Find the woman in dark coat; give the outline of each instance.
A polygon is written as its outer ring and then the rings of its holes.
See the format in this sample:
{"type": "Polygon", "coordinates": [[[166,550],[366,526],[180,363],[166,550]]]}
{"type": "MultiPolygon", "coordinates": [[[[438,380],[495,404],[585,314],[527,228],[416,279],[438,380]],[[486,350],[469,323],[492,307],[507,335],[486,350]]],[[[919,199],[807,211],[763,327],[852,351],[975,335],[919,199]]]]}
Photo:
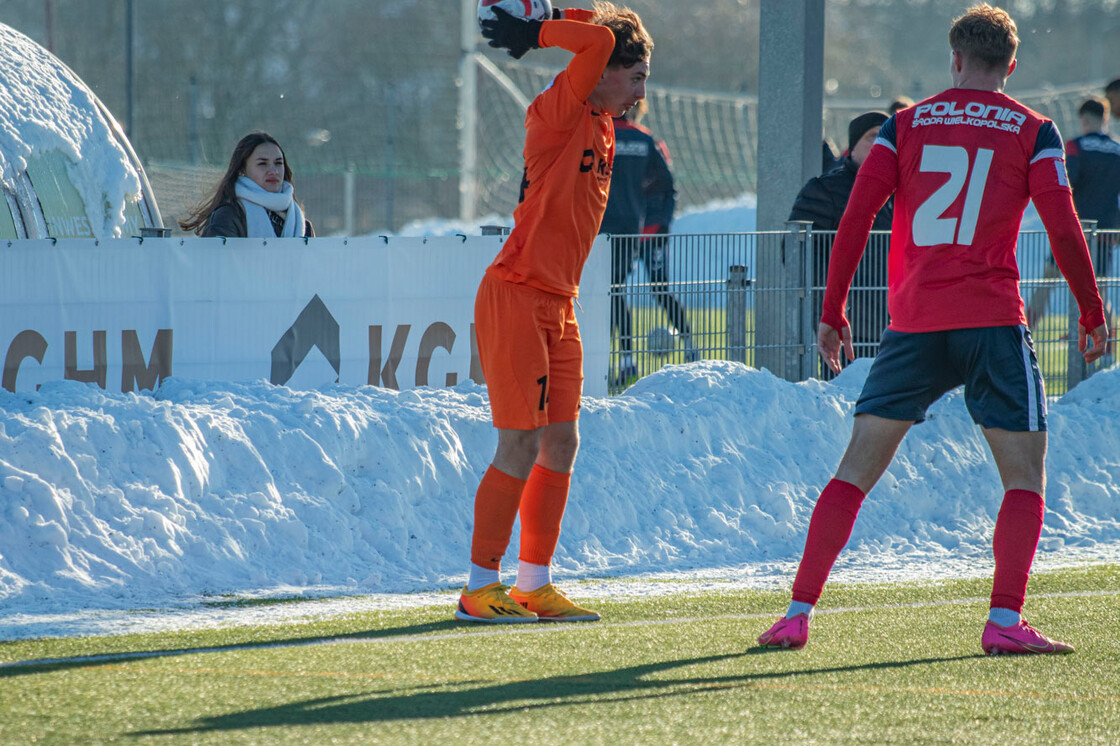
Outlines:
{"type": "Polygon", "coordinates": [[[235,147],[226,172],[213,195],[198,206],[186,220],[180,220],[179,225],[185,231],[193,231],[202,237],[221,236],[233,238],[311,237],[315,235],[311,222],[305,219],[301,205],[294,198],[293,175],[280,144],[268,133],[257,131],[245,135],[235,147]]]}

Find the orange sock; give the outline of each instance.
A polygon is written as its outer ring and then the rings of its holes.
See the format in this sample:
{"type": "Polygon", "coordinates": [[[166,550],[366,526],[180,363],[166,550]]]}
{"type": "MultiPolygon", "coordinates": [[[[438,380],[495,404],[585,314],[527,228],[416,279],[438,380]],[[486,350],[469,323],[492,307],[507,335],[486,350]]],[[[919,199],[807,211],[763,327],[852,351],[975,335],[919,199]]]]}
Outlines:
{"type": "Polygon", "coordinates": [[[535,464],[526,484],[520,507],[521,529],[520,560],[539,565],[549,565],[557,545],[569,491],[571,475],[552,471],[535,464]]]}
{"type": "Polygon", "coordinates": [[[471,558],[472,563],[490,569],[498,569],[502,558],[508,546],[526,481],[518,479],[490,466],[481,481],[475,497],[471,558]]]}

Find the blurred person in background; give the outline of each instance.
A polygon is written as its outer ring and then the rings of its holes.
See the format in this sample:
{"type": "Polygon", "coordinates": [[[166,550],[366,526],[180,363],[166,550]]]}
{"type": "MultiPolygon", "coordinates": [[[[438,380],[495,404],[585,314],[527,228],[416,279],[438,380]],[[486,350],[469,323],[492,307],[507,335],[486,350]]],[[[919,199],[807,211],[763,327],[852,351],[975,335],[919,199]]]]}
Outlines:
{"type": "Polygon", "coordinates": [[[184,220],[178,222],[183,231],[193,231],[203,237],[256,238],[297,237],[314,237],[314,230],[310,221],[305,219],[302,208],[294,198],[293,175],[282,148],[274,137],[263,131],[254,131],[242,137],[233,150],[227,170],[210,198],[205,200],[184,220]]]}
{"type": "Polygon", "coordinates": [[[1109,103],[1113,131],[1120,135],[1120,76],[1110,81],[1106,86],[1104,90],[1104,95],[1109,103]]]}
{"type": "Polygon", "coordinates": [[[653,42],[636,13],[607,2],[596,2],[592,10],[554,8],[551,20],[525,21],[494,7],[495,20],[482,21],[482,33],[492,47],[506,49],[516,60],[534,48],[560,48],[573,54],[566,68],[532,101],[525,115],[524,174],[512,231],[479,285],[475,306],[475,325],[479,354],[498,438],[496,452],[477,489],[467,582],[461,592],[455,618],[468,622],[495,623],[550,621],[587,622],[599,620],[599,613],[577,605],[552,584],[551,563],[558,544],[579,442],[578,424],[583,380],[583,348],[574,308],[581,276],[607,205],[615,141],[613,121],[644,98],[653,42]],[[519,514],[521,527],[516,582],[513,588],[500,583],[501,562],[519,514]]]}
{"type": "MultiPolygon", "coordinates": [[[[856,117],[849,122],[848,154],[842,158],[826,173],[811,179],[805,184],[796,197],[788,220],[811,221],[813,231],[836,231],[846,208],[860,167],[868,155],[882,124],[887,121],[888,115],[881,111],[870,111],[856,117]]],[[[868,290],[858,289],[851,294],[854,322],[853,341],[861,345],[877,343],[888,322],[886,302],[887,267],[885,245],[882,250],[874,250],[863,258],[854,283],[856,288],[878,288],[868,290]]],[[[833,239],[831,235],[822,234],[813,238],[809,259],[812,263],[811,276],[813,286],[819,288],[824,286],[833,239]]],[[[889,199],[876,216],[872,229],[890,231],[893,213],[893,201],[889,199]]],[[[814,308],[819,311],[824,294],[819,290],[814,293],[814,308]]],[[[834,376],[822,363],[818,375],[827,380],[834,376]]]]}
{"type": "MultiPolygon", "coordinates": [[[[1019,40],[1014,20],[1003,10],[983,3],[970,8],[953,22],[949,35],[951,88],[893,115],[883,127],[859,173],[833,247],[818,335],[818,350],[831,369],[839,373],[841,353],[854,357],[844,302],[878,210],[894,195],[895,225],[891,238],[889,287],[891,320],[857,402],[849,444],[832,479],[824,486],[810,518],[804,552],[793,585],[789,609],[758,641],[764,647],[799,649],[807,643],[813,613],[834,563],[849,540],[862,502],[890,465],[908,430],[925,419],[929,406],[962,385],[964,405],[983,433],[995,461],[1003,492],[993,535],[994,572],[989,611],[979,642],[986,654],[1059,654],[1073,652],[1074,646],[1042,635],[1021,617],[1026,590],[1043,523],[1047,434],[1045,390],[1021,300],[1016,248],[1024,210],[1032,200],[1047,231],[1053,252],[1080,307],[1078,347],[1088,365],[1108,350],[1108,331],[1085,237],[1078,222],[1063,163],[1064,147],[1054,123],[1002,93],[1007,77],[1014,71],[1019,40]]],[[[947,500],[977,500],[977,495],[945,495],[947,500]]]]}
{"type": "Polygon", "coordinates": [[[887,113],[892,115],[898,111],[914,105],[914,100],[907,96],[901,95],[892,100],[887,109],[887,113]]]}
{"type": "MultiPolygon", "coordinates": [[[[1082,135],[1067,144],[1066,154],[1067,170],[1075,204],[1080,218],[1087,220],[1096,220],[1098,230],[1120,230],[1120,140],[1108,133],[1110,105],[1107,99],[1093,97],[1082,103],[1079,112],[1082,135]]],[[[1113,236],[1098,238],[1094,260],[1098,277],[1109,274],[1112,262],[1113,236]]]]}
{"type": "Polygon", "coordinates": [[[612,272],[611,327],[617,333],[623,360],[611,383],[624,387],[638,377],[638,371],[632,357],[633,335],[632,313],[622,292],[636,258],[642,261],[648,273],[651,293],[681,337],[685,348],[686,360],[691,362],[697,359],[686,310],[668,288],[667,255],[668,234],[675,209],[676,193],[668,146],[639,123],[649,108],[644,100],[621,116],[613,119],[615,134],[615,156],[607,205],[599,232],[612,235],[612,272]]]}
{"type": "MultiPolygon", "coordinates": [[[[1080,220],[1096,220],[1098,230],[1112,230],[1120,228],[1120,141],[1108,134],[1109,104],[1107,99],[1092,97],[1083,101],[1078,111],[1082,135],[1066,143],[1066,168],[1075,206],[1080,220]]],[[[1096,236],[1093,258],[1097,276],[1107,276],[1111,269],[1114,235],[1096,236]]],[[[1027,314],[1029,324],[1033,326],[1039,322],[1045,314],[1051,287],[1043,283],[1031,296],[1027,314]]],[[[1044,279],[1053,279],[1060,275],[1057,266],[1050,255],[1044,274],[1044,279]]]]}
{"type": "Polygon", "coordinates": [[[1120,146],[1120,142],[1108,133],[1109,103],[1106,99],[1093,97],[1083,102],[1078,111],[1082,134],[1067,144],[1066,153],[1067,170],[1076,208],[1081,219],[1096,220],[1098,229],[1120,229],[1120,146]]]}

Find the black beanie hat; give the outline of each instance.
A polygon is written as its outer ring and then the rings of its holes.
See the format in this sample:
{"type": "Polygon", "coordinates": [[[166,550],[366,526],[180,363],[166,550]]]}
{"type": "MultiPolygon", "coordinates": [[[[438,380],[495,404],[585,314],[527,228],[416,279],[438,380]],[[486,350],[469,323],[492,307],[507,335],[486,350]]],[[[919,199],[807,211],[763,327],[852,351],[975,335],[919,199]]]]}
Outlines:
{"type": "Polygon", "coordinates": [[[878,128],[890,118],[885,112],[876,110],[865,113],[858,116],[851,121],[848,128],[849,140],[849,153],[853,150],[858,141],[865,135],[867,131],[873,128],[878,128]]]}

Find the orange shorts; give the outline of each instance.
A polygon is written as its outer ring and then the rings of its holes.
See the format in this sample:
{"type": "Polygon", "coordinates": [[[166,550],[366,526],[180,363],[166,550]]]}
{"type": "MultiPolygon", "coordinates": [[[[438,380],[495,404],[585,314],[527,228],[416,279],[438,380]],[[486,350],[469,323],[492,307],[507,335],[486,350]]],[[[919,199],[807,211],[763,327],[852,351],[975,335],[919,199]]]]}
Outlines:
{"type": "Polygon", "coordinates": [[[578,418],[583,379],[583,351],[572,298],[553,294],[497,278],[488,271],[479,286],[474,310],[479,357],[488,389],[494,426],[501,429],[535,429],[551,423],[574,421],[578,418]]]}

